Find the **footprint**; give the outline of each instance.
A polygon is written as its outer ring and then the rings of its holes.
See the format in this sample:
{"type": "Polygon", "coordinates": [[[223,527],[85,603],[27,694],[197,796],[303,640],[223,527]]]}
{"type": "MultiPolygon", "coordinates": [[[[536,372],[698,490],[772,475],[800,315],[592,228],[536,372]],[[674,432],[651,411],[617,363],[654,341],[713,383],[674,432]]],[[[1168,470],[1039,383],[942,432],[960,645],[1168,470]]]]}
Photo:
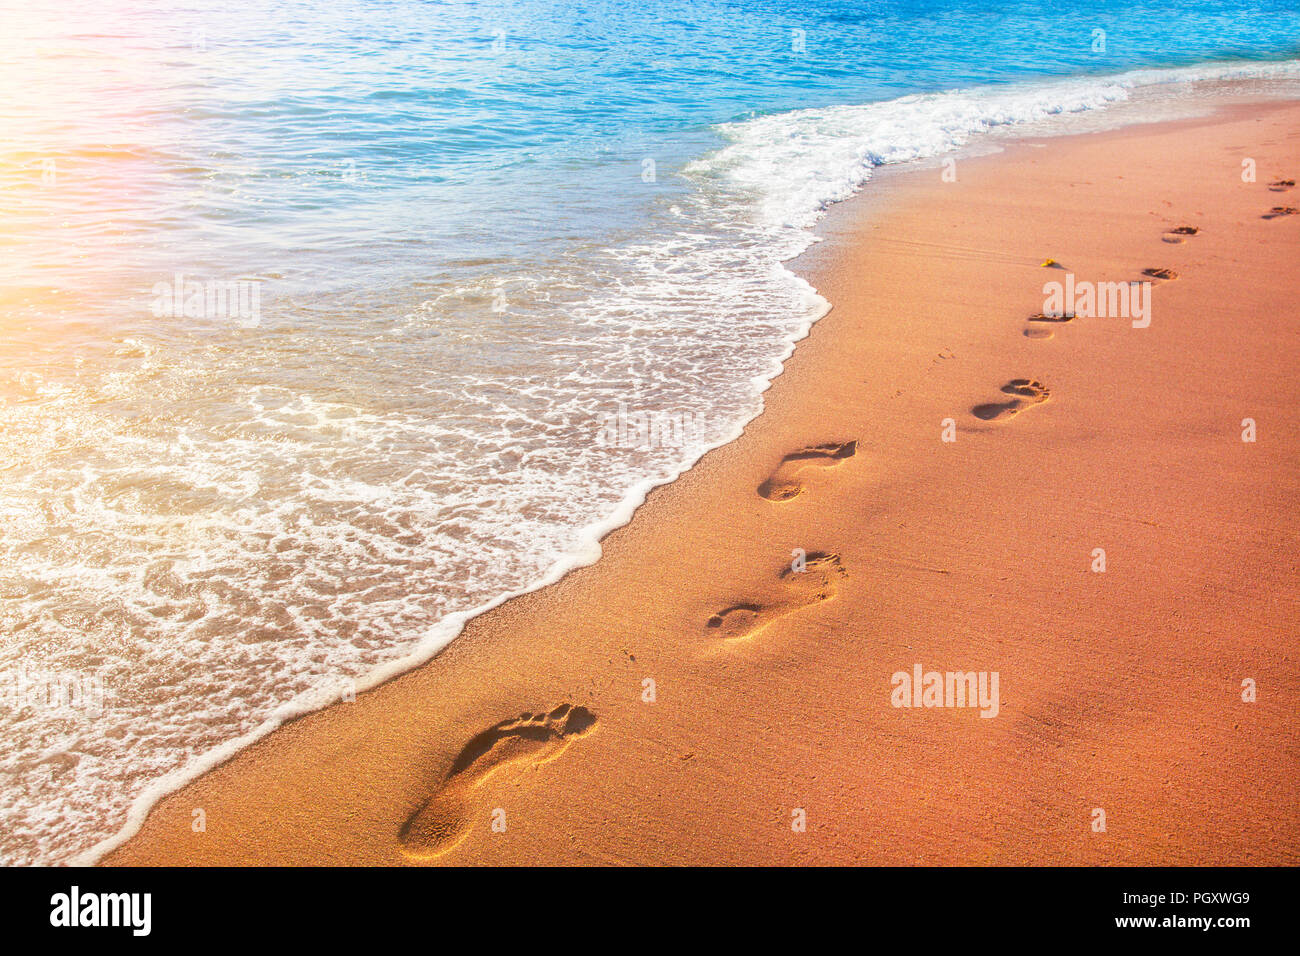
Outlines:
{"type": "Polygon", "coordinates": [[[1029,327],[1023,331],[1024,336],[1033,339],[1049,339],[1053,337],[1055,333],[1049,328],[1043,328],[1029,327]]]}
{"type": "Polygon", "coordinates": [[[526,714],[499,723],[471,739],[457,757],[440,785],[422,807],[411,816],[400,831],[399,838],[406,855],[416,859],[430,859],[449,851],[464,839],[470,828],[469,799],[471,792],[502,767],[527,763],[534,767],[558,757],[575,740],[589,733],[597,721],[595,715],[584,707],[563,703],[546,714],[526,714]]]}
{"type": "Polygon", "coordinates": [[[1269,184],[1269,190],[1277,192],[1287,191],[1296,185],[1295,180],[1287,179],[1282,179],[1269,184]]]}
{"type": "Polygon", "coordinates": [[[745,603],[733,605],[711,616],[706,623],[706,627],[717,631],[718,635],[727,640],[732,640],[750,636],[769,623],[772,617],[762,605],[745,603]]]}
{"type": "Polygon", "coordinates": [[[1011,417],[1031,406],[1047,401],[1050,393],[1046,387],[1035,380],[1023,379],[1014,379],[1002,387],[1001,391],[1014,397],[1005,402],[981,404],[972,408],[972,413],[978,418],[988,421],[1011,417]]]}
{"type": "Polygon", "coordinates": [[[803,486],[797,479],[798,473],[807,467],[823,467],[832,466],[856,454],[856,440],[842,443],[829,443],[804,449],[786,456],[771,476],[757,488],[759,495],[770,501],[786,501],[798,496],[803,490],[803,486]]]}
{"type": "Polygon", "coordinates": [[[1271,219],[1280,217],[1300,214],[1300,209],[1293,207],[1288,207],[1278,206],[1271,209],[1269,213],[1262,216],[1265,219],[1271,219]]]}
{"type": "Polygon", "coordinates": [[[1176,280],[1179,274],[1175,271],[1167,268],[1148,268],[1141,271],[1143,275],[1159,280],[1170,281],[1176,280]]]}
{"type": "Polygon", "coordinates": [[[730,642],[754,637],[773,622],[793,612],[829,599],[836,593],[839,580],[846,576],[837,554],[813,551],[805,557],[805,571],[796,571],[788,565],[780,576],[786,593],[774,604],[742,603],[735,604],[709,617],[705,625],[706,632],[730,642]]]}
{"type": "Polygon", "coordinates": [[[1199,227],[1191,226],[1179,226],[1165,233],[1162,238],[1164,242],[1172,244],[1177,244],[1185,242],[1186,238],[1197,235],[1200,231],[1199,227]]]}

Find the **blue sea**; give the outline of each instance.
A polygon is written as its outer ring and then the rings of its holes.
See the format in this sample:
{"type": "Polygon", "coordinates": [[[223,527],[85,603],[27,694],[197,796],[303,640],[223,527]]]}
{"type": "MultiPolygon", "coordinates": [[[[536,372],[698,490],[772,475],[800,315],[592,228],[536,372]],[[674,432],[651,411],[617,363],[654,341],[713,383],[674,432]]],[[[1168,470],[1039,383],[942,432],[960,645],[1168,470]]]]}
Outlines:
{"type": "Polygon", "coordinates": [[[143,814],[152,799],[290,715],[342,698],[437,652],[473,614],[596,558],[601,534],[626,520],[649,488],[674,476],[761,411],[763,390],[827,303],[786,265],[816,241],[815,225],[829,205],[872,187],[874,169],[998,147],[1008,136],[1060,134],[1202,110],[1224,80],[1261,97],[1300,93],[1300,12],[1293,1],[1135,2],[764,2],[417,2],[413,0],[180,0],[0,1],[0,862],[81,862],[143,814]]]}

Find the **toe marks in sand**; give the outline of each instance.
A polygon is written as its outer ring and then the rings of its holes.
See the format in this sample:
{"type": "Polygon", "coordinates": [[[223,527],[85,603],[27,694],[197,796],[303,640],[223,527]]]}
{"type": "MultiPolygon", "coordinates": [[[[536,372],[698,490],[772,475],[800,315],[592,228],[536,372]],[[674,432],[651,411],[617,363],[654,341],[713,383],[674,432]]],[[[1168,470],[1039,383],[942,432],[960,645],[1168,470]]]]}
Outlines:
{"type": "Polygon", "coordinates": [[[857,441],[839,443],[830,443],[806,448],[786,456],[771,476],[758,487],[758,495],[770,501],[786,501],[798,496],[803,490],[803,485],[798,476],[806,469],[812,467],[831,467],[856,454],[857,441]]]}
{"type": "Polygon", "coordinates": [[[706,634],[727,641],[737,641],[752,638],[774,622],[792,613],[827,600],[834,596],[841,580],[847,575],[837,554],[822,552],[808,553],[802,563],[802,571],[787,566],[779,576],[782,593],[769,604],[749,602],[734,604],[709,617],[705,623],[706,634]]]}
{"type": "Polygon", "coordinates": [[[1028,379],[1013,379],[1001,388],[1002,392],[1013,397],[1006,401],[977,405],[970,411],[978,418],[985,421],[991,421],[1009,418],[1034,405],[1040,404],[1048,400],[1050,393],[1046,386],[1034,380],[1028,379]]]}
{"type": "Polygon", "coordinates": [[[584,707],[563,703],[547,713],[525,714],[499,723],[477,735],[466,744],[432,795],[408,820],[400,831],[399,839],[405,854],[416,859],[433,858],[451,849],[463,840],[469,829],[469,804],[472,791],[497,771],[506,767],[536,766],[556,758],[575,740],[589,733],[596,723],[595,715],[584,707]]]}

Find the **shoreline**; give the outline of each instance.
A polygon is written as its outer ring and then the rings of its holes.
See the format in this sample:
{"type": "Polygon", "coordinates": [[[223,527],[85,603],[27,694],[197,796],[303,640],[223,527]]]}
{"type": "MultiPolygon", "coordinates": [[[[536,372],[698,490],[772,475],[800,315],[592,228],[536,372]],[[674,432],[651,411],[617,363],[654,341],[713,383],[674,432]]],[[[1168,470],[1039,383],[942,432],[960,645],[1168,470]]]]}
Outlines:
{"type": "MultiPolygon", "coordinates": [[[[701,650],[698,627],[693,631],[680,625],[693,620],[697,624],[711,619],[705,608],[696,606],[704,580],[683,589],[681,581],[646,557],[657,552],[673,554],[680,568],[700,564],[699,555],[705,556],[711,571],[722,571],[719,589],[736,595],[738,604],[748,604],[745,594],[758,594],[753,604],[779,608],[788,598],[782,595],[779,577],[775,583],[766,580],[773,568],[781,569],[788,548],[745,548],[736,549],[741,554],[770,553],[770,560],[760,562],[765,566],[756,570],[752,567],[728,567],[724,562],[731,552],[698,528],[729,514],[756,522],[750,543],[779,540],[786,544],[811,537],[834,537],[850,528],[853,509],[842,499],[827,505],[826,521],[809,523],[806,513],[803,521],[783,521],[761,511],[762,507],[798,507],[795,502],[771,502],[744,490],[744,482],[737,484],[735,478],[748,474],[762,461],[780,460],[783,454],[779,449],[787,444],[816,449],[819,445],[856,441],[854,454],[834,460],[824,476],[838,476],[840,472],[867,478],[863,473],[877,463],[869,462],[881,446],[849,432],[862,431],[862,421],[854,428],[813,425],[819,416],[801,412],[800,420],[763,424],[766,419],[783,417],[769,397],[779,389],[784,395],[819,378],[817,368],[831,368],[839,380],[826,388],[826,395],[847,397],[850,374],[830,343],[834,333],[822,333],[824,323],[842,312],[861,309],[856,303],[864,295],[871,303],[881,290],[864,293],[844,281],[843,276],[854,270],[846,261],[861,249],[840,243],[832,253],[830,243],[819,243],[810,252],[827,251],[819,273],[826,271],[825,282],[815,282],[819,294],[834,303],[834,311],[813,326],[812,333],[799,340],[799,345],[783,372],[770,385],[763,412],[750,422],[736,439],[707,452],[687,471],[673,481],[653,487],[628,524],[615,528],[601,543],[606,560],[576,568],[551,585],[501,603],[490,613],[474,618],[462,634],[430,661],[361,696],[356,705],[336,705],[324,711],[317,711],[284,725],[215,769],[156,804],[142,834],[112,854],[104,862],[195,861],[208,859],[261,863],[273,859],[282,862],[497,862],[530,859],[529,847],[546,847],[553,852],[561,829],[553,825],[564,818],[563,809],[550,806],[544,815],[544,787],[517,783],[532,776],[527,772],[510,774],[514,779],[507,785],[500,781],[507,776],[504,770],[499,775],[495,767],[473,783],[475,794],[479,789],[514,788],[526,819],[550,819],[547,826],[528,827],[520,841],[500,841],[510,849],[493,848],[492,856],[477,856],[471,850],[479,841],[468,838],[439,853],[414,852],[394,839],[393,812],[378,806],[359,811],[354,800],[348,797],[349,788],[338,779],[322,780],[318,760],[322,755],[337,760],[359,758],[369,770],[357,778],[358,785],[382,792],[380,802],[403,805],[397,832],[420,814],[421,794],[429,801],[430,784],[453,766],[458,749],[477,734],[498,726],[498,720],[519,712],[519,706],[534,708],[531,712],[541,716],[526,723],[554,745],[543,757],[532,756],[528,767],[556,783],[555,774],[574,774],[570,758],[559,758],[585,744],[608,739],[615,733],[607,728],[621,716],[630,727],[644,722],[649,713],[663,713],[667,701],[657,701],[653,706],[640,703],[644,677],[636,679],[634,665],[660,657],[663,671],[694,685],[694,700],[701,703],[709,694],[709,675],[705,662],[722,665],[719,674],[727,674],[727,656],[716,645],[701,650]],[[336,819],[355,820],[358,812],[366,819],[356,831],[339,832],[317,822],[313,827],[300,806],[293,819],[308,826],[301,832],[259,795],[257,807],[229,803],[229,794],[244,787],[241,778],[270,785],[270,792],[288,796],[286,776],[312,780],[312,786],[319,786],[320,805],[327,808],[326,816],[340,814],[336,819]],[[684,618],[667,623],[645,620],[654,616],[656,606],[629,605],[627,594],[618,609],[595,607],[581,597],[605,593],[606,582],[622,583],[625,591],[644,585],[653,593],[681,595],[688,612],[684,618]],[[594,665],[603,657],[605,668],[587,674],[587,689],[555,645],[566,635],[582,629],[585,614],[571,615],[568,601],[594,612],[601,636],[589,639],[586,660],[594,665]],[[535,676],[566,690],[539,695],[525,693],[533,683],[518,664],[509,664],[510,655],[503,650],[516,643],[524,652],[530,647],[523,634],[530,631],[529,617],[543,622],[542,633],[551,640],[541,650],[546,666],[535,676]],[[193,838],[188,827],[177,828],[186,816],[185,807],[214,804],[231,820],[243,817],[238,828],[243,835],[241,842],[230,843],[229,834],[219,840],[208,830],[203,840],[193,838]],[[658,630],[663,643],[613,639],[610,632],[620,618],[615,613],[639,613],[638,621],[658,630]],[[731,489],[726,495],[712,497],[712,506],[697,506],[689,497],[714,480],[731,489]],[[595,715],[595,724],[570,731],[566,725],[578,708],[587,708],[595,715]],[[431,700],[422,692],[444,684],[461,689],[443,700],[431,700]],[[694,525],[666,531],[647,528],[664,511],[667,524],[694,525]],[[376,752],[378,741],[367,742],[376,735],[395,746],[390,759],[376,752]],[[507,671],[506,687],[482,687],[502,670],[507,671]],[[339,839],[339,845],[327,849],[319,845],[322,832],[339,839]],[[619,570],[601,566],[614,560],[611,551],[630,567],[619,570]],[[568,704],[570,709],[553,717],[555,706],[568,704]],[[617,701],[615,686],[624,686],[622,693],[628,700],[617,701]],[[784,526],[776,536],[764,523],[784,526]],[[640,660],[629,648],[618,644],[637,644],[640,660]],[[608,656],[621,651],[627,660],[608,656]],[[282,756],[292,755],[277,769],[282,756]],[[809,437],[795,440],[798,431],[809,437]],[[461,646],[473,640],[475,648],[461,646]],[[541,834],[551,834],[549,843],[541,834]],[[366,733],[367,726],[378,734],[366,733]],[[387,837],[391,846],[381,843],[387,837]]],[[[727,649],[741,662],[731,662],[756,683],[746,685],[749,689],[769,687],[770,672],[756,666],[764,660],[760,637],[796,627],[811,627],[816,614],[785,614],[764,625],[764,633],[740,640],[743,646],[727,649]]],[[[749,860],[741,846],[758,851],[754,859],[779,860],[788,858],[772,852],[780,847],[769,839],[763,841],[716,840],[701,858],[686,855],[686,847],[679,847],[665,862],[749,860]]],[[[839,555],[840,560],[815,566],[819,590],[835,590],[839,598],[827,606],[833,610],[856,602],[839,593],[847,589],[842,580],[857,577],[857,562],[850,563],[846,548],[822,548],[819,543],[806,548],[810,556],[822,551],[839,555]]],[[[702,718],[673,713],[667,723],[673,732],[662,738],[674,741],[707,740],[708,732],[697,725],[702,718]]],[[[696,776],[730,780],[719,768],[740,766],[744,757],[743,741],[732,742],[741,752],[729,751],[725,746],[716,767],[696,776]]],[[[1006,160],[1010,152],[1025,153],[1025,145],[1006,145],[1003,153],[960,161],[960,170],[979,169],[1006,160]]],[[[674,777],[671,771],[679,769],[640,752],[649,776],[661,783],[674,777]]],[[[1243,120],[1223,116],[1157,125],[1157,128],[1178,127],[1181,124],[1192,129],[1222,126],[1243,120]]],[[[625,813],[646,815],[660,832],[684,832],[667,829],[661,815],[648,811],[645,806],[614,801],[625,813]]],[[[713,702],[727,717],[749,719],[739,723],[743,726],[763,726],[734,701],[713,702]]],[[[1082,134],[1082,137],[1052,137],[1053,145],[1084,138],[1141,136],[1133,131],[1144,127],[1126,127],[1114,132],[1082,134]]],[[[587,806],[600,803],[595,796],[609,790],[593,770],[584,782],[587,806]]],[[[905,177],[920,173],[897,173],[897,183],[902,184],[899,190],[890,190],[889,207],[894,208],[913,192],[905,177]]],[[[875,475],[885,489],[896,495],[906,468],[875,475]]],[[[797,497],[811,499],[819,490],[830,493],[819,469],[815,478],[809,479],[806,492],[797,497]]],[[[624,756],[644,743],[646,738],[636,735],[622,739],[624,756]]],[[[796,640],[785,653],[818,664],[796,640]]],[[[766,664],[788,669],[791,658],[769,654],[766,664]]],[[[817,627],[833,638],[848,622],[838,621],[838,627],[822,623],[817,627]]],[[[812,762],[823,769],[836,765],[823,752],[812,762]]],[[[1291,115],[1294,107],[1281,104],[1267,112],[1291,115]]],[[[1291,822],[1289,859],[1295,859],[1294,820],[1291,822]]],[[[631,851],[626,859],[647,862],[656,860],[631,851]]],[[[924,461],[920,446],[913,448],[912,465],[924,461]]],[[[605,778],[618,766],[605,754],[605,778]]],[[[496,731],[503,739],[519,736],[507,727],[496,731]]],[[[870,233],[876,227],[857,224],[850,231],[870,233]]],[[[698,758],[695,750],[676,758],[689,763],[698,758]]],[[[989,257],[994,266],[1008,266],[1002,255],[989,257]]],[[[1286,221],[1266,225],[1282,231],[1294,225],[1286,221]]],[[[965,406],[953,404],[954,418],[960,419],[965,406]]],[[[724,808],[714,802],[709,811],[727,816],[724,808]]],[[[1263,184],[1269,174],[1262,172],[1258,192],[1267,195],[1263,184]]],[[[573,861],[562,853],[542,859],[573,861]]],[[[881,334],[898,336],[900,330],[877,329],[881,334]]],[[[838,701],[835,710],[846,713],[845,701],[838,701]]],[[[794,854],[810,852],[796,847],[784,848],[794,854]]],[[[843,217],[855,203],[842,203],[843,217]]],[[[582,800],[569,800],[570,809],[583,804],[582,800]]],[[[937,734],[952,747],[956,739],[937,734]]],[[[635,840],[632,851],[648,848],[635,840]]],[[[665,610],[660,616],[675,617],[675,610],[665,610]]],[[[1050,342],[1032,342],[1033,346],[1050,346],[1050,342]]],[[[982,330],[964,330],[969,337],[982,330]]],[[[1030,413],[1051,412],[1051,406],[1030,413]]],[[[1017,269],[1025,268],[1023,263],[1011,262],[1017,269]]],[[[1020,421],[997,427],[1017,427],[1020,421]]],[[[617,755],[619,747],[604,747],[617,755]]],[[[738,838],[744,827],[731,831],[738,838]]],[[[796,275],[804,275],[794,261],[796,275]]],[[[608,850],[610,860],[620,855],[608,850]]],[[[445,793],[450,787],[432,788],[445,793]]],[[[718,603],[716,591],[710,603],[718,603]]],[[[888,402],[878,395],[875,402],[888,402]]],[[[825,859],[815,853],[810,859],[825,859]]],[[[853,408],[852,400],[842,404],[853,408]]],[[[1165,250],[1153,251],[1157,257],[1165,250]]]]}

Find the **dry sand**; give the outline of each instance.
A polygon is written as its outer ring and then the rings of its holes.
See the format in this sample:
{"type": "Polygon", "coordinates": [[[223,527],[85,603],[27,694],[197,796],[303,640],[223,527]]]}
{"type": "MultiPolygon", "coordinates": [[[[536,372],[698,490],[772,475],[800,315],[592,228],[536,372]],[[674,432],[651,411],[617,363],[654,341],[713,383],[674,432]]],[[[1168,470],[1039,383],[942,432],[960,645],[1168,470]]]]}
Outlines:
{"type": "Polygon", "coordinates": [[[598,563],[479,618],[438,658],[364,696],[292,723],[159,804],[138,836],[107,858],[113,864],[925,863],[1168,864],[1300,863],[1297,643],[1300,362],[1300,215],[1262,218],[1273,206],[1300,206],[1300,189],[1274,193],[1268,183],[1300,175],[1300,106],[1274,103],[1227,107],[1213,117],[1012,145],[1002,154],[960,161],[952,183],[937,168],[893,176],[888,188],[838,207],[809,277],[835,308],[799,346],[745,434],[651,496],[629,525],[608,536],[598,563]],[[1046,280],[1130,281],[1147,268],[1176,269],[1177,279],[1154,284],[1150,327],[1111,317],[1036,324],[1046,280]],[[1000,709],[891,707],[891,674],[925,670],[998,672],[1000,709]],[[1201,231],[1181,242],[1164,242],[1166,231],[1187,224],[1201,231]],[[972,411],[986,404],[1018,412],[986,420],[972,411]],[[794,549],[810,553],[807,572],[789,572],[794,549]],[[1242,181],[1244,158],[1256,161],[1257,182],[1242,181]],[[1256,681],[1258,700],[1242,701],[1244,679],[1256,681]],[[194,809],[204,809],[206,832],[192,832],[194,809]],[[1256,422],[1257,441],[1242,441],[1245,418],[1256,422]]]}

